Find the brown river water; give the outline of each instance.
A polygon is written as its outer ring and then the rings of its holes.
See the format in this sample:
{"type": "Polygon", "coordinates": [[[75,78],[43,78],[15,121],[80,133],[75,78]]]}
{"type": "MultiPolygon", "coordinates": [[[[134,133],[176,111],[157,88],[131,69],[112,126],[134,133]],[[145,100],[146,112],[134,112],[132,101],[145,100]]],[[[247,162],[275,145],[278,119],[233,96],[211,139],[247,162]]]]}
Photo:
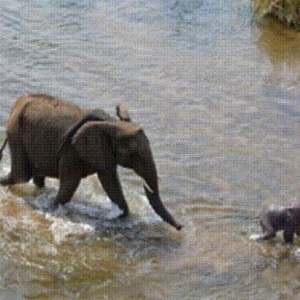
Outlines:
{"type": "MultiPolygon", "coordinates": [[[[129,0],[122,1],[94,0],[45,0],[41,1],[3,0],[0,5],[0,90],[0,140],[4,139],[6,125],[11,107],[17,97],[26,92],[46,92],[86,107],[101,108],[114,115],[116,103],[127,102],[133,120],[142,125],[150,140],[160,178],[161,195],[164,203],[184,228],[178,232],[163,222],[153,211],[143,193],[141,180],[129,170],[119,168],[120,176],[131,214],[126,220],[117,220],[115,212],[95,176],[84,178],[71,203],[50,214],[46,208],[58,192],[58,180],[47,179],[46,188],[38,191],[32,183],[0,188],[0,299],[300,299],[300,239],[296,238],[292,248],[285,247],[281,234],[270,242],[261,243],[248,239],[252,234],[262,232],[255,214],[264,203],[290,204],[300,201],[300,36],[270,20],[257,22],[253,19],[249,0],[219,0],[155,0],[151,1],[129,0]]],[[[8,174],[10,167],[9,152],[7,148],[0,164],[0,175],[8,174]]]]}

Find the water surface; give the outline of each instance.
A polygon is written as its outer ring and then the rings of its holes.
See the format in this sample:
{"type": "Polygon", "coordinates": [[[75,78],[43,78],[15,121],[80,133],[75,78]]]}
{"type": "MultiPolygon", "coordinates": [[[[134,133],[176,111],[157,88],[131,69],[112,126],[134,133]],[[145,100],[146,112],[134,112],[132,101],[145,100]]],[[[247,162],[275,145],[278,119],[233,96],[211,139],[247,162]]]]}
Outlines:
{"type": "MultiPolygon", "coordinates": [[[[0,16],[0,79],[1,83],[0,122],[2,139],[11,107],[17,97],[26,92],[45,92],[87,107],[102,108],[113,115],[116,103],[127,102],[133,120],[143,126],[151,142],[160,178],[161,194],[165,204],[185,227],[181,232],[176,232],[155,215],[144,196],[141,181],[130,171],[120,168],[120,176],[132,215],[126,220],[115,220],[116,213],[94,175],[83,180],[71,203],[52,214],[46,210],[58,191],[58,180],[48,179],[46,188],[38,191],[32,183],[0,189],[0,298],[11,299],[287,299],[300,294],[300,267],[296,250],[300,244],[298,239],[290,250],[285,247],[281,236],[268,243],[258,243],[249,239],[250,234],[261,232],[255,212],[265,202],[290,203],[299,201],[300,163],[300,127],[299,84],[300,66],[299,35],[271,21],[253,22],[249,1],[152,0],[96,1],[54,0],[32,1],[1,1],[0,16]]],[[[0,167],[1,176],[10,170],[9,152],[6,151],[0,167]]]]}

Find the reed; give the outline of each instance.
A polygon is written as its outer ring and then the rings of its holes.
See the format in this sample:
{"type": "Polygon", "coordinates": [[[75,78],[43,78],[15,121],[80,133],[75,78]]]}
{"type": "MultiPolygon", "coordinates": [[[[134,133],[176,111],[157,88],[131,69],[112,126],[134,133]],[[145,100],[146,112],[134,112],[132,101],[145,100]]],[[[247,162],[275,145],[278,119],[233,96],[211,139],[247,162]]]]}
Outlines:
{"type": "Polygon", "coordinates": [[[300,31],[300,0],[254,0],[253,4],[254,12],[258,17],[262,17],[268,15],[274,16],[276,18],[286,25],[296,30],[300,31]]]}

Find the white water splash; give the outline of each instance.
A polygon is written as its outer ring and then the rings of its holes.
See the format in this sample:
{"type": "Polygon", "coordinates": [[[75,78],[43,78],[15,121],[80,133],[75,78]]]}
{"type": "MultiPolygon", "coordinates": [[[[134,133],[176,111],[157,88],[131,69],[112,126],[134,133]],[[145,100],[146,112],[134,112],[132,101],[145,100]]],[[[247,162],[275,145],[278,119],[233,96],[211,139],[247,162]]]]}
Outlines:
{"type": "Polygon", "coordinates": [[[108,220],[112,220],[117,218],[121,215],[122,215],[124,211],[119,208],[116,204],[112,203],[111,211],[110,212],[107,217],[108,220]]]}
{"type": "Polygon", "coordinates": [[[53,236],[53,239],[56,244],[60,244],[69,237],[71,236],[82,237],[91,236],[94,232],[95,229],[90,225],[89,224],[77,223],[70,221],[67,220],[63,218],[58,218],[47,214],[46,217],[48,220],[52,221],[52,223],[49,228],[53,236]]]}
{"type": "Polygon", "coordinates": [[[249,236],[249,239],[252,240],[258,240],[259,239],[261,235],[259,234],[253,234],[249,236]]]}
{"type": "Polygon", "coordinates": [[[297,248],[294,253],[295,256],[298,261],[300,261],[300,248],[297,248]]]}

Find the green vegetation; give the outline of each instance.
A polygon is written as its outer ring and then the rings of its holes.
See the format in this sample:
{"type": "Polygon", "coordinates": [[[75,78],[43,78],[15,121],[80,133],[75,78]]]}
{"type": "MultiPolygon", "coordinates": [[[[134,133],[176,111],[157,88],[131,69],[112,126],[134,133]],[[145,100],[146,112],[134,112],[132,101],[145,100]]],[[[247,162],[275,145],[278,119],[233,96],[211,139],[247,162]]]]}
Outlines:
{"type": "Polygon", "coordinates": [[[300,31],[300,0],[254,0],[254,11],[257,16],[262,17],[266,15],[270,15],[275,17],[288,26],[297,30],[300,31]]]}

